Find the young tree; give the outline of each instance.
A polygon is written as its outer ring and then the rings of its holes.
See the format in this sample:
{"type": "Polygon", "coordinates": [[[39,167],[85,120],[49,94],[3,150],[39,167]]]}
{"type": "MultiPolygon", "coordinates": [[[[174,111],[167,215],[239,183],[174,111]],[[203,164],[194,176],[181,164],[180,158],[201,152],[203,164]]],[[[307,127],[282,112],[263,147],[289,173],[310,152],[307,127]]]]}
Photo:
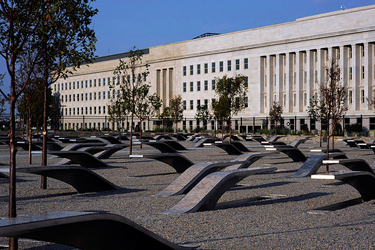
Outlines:
{"type": "Polygon", "coordinates": [[[231,141],[232,130],[231,125],[231,117],[241,111],[245,109],[245,103],[247,91],[247,87],[245,81],[245,76],[239,75],[234,76],[236,77],[229,77],[225,75],[221,78],[216,78],[216,86],[215,93],[217,97],[218,101],[215,105],[215,108],[219,109],[221,114],[225,114],[226,109],[228,113],[229,123],[229,129],[230,133],[229,140],[229,144],[231,141]]]}
{"type": "Polygon", "coordinates": [[[203,126],[206,127],[208,121],[212,119],[213,115],[212,114],[208,108],[207,105],[198,105],[197,107],[197,111],[195,115],[195,119],[197,120],[198,124],[199,124],[201,120],[203,122],[203,126]]]}
{"type": "MultiPolygon", "coordinates": [[[[316,102],[315,109],[319,114],[321,121],[325,121],[327,127],[326,131],[327,145],[326,149],[327,151],[327,159],[329,159],[330,138],[332,137],[334,140],[334,135],[336,128],[337,122],[341,121],[344,115],[347,110],[347,106],[345,105],[347,97],[346,90],[341,82],[340,77],[340,68],[337,60],[333,59],[329,63],[326,68],[327,80],[320,84],[319,89],[318,99],[316,102]]],[[[326,168],[326,172],[329,172],[329,165],[327,164],[326,168]]],[[[333,142],[332,144],[333,148],[334,146],[333,142]]]]}
{"type": "Polygon", "coordinates": [[[126,108],[131,115],[130,132],[130,156],[132,153],[132,147],[133,141],[132,137],[134,128],[133,127],[134,116],[136,116],[138,106],[142,99],[143,91],[143,85],[147,84],[146,79],[149,73],[148,64],[145,64],[142,59],[143,55],[142,51],[134,47],[133,49],[129,51],[129,58],[124,60],[122,59],[119,60],[119,65],[115,68],[114,73],[118,80],[117,83],[112,83],[112,87],[120,90],[120,94],[118,98],[124,103],[126,108]]]}
{"type": "Polygon", "coordinates": [[[323,101],[318,98],[318,95],[313,95],[310,100],[310,104],[307,109],[306,111],[307,111],[309,117],[314,120],[320,122],[320,134],[319,132],[320,138],[320,147],[322,147],[323,124],[324,123],[326,122],[325,113],[326,113],[325,109],[325,105],[323,101]]]}
{"type": "Polygon", "coordinates": [[[270,121],[274,123],[275,129],[275,135],[277,135],[277,127],[278,123],[281,123],[283,110],[282,106],[277,102],[274,101],[272,106],[269,112],[270,120],[270,121]]]}
{"type": "Polygon", "coordinates": [[[128,108],[126,107],[127,103],[124,103],[123,100],[120,99],[115,97],[112,97],[107,107],[108,107],[108,112],[109,118],[108,120],[113,123],[117,124],[117,126],[119,134],[119,140],[121,140],[121,131],[120,126],[126,119],[128,112],[128,108]]]}
{"type": "Polygon", "coordinates": [[[175,124],[176,134],[178,131],[178,122],[182,121],[183,117],[183,111],[184,111],[183,107],[182,96],[180,95],[177,96],[171,99],[170,100],[169,102],[170,116],[172,120],[175,124]]]}
{"type": "Polygon", "coordinates": [[[159,114],[158,119],[162,121],[163,126],[164,130],[164,133],[166,133],[166,129],[171,122],[171,118],[170,109],[169,107],[165,107],[162,112],[162,113],[159,114]]]}
{"type": "Polygon", "coordinates": [[[139,125],[140,131],[140,136],[141,142],[140,147],[142,150],[142,134],[143,128],[142,124],[144,120],[148,117],[153,117],[160,108],[162,105],[162,101],[159,96],[155,93],[151,95],[150,96],[149,90],[151,86],[147,84],[144,84],[140,89],[139,100],[138,100],[135,113],[139,120],[140,126],[139,125]]]}

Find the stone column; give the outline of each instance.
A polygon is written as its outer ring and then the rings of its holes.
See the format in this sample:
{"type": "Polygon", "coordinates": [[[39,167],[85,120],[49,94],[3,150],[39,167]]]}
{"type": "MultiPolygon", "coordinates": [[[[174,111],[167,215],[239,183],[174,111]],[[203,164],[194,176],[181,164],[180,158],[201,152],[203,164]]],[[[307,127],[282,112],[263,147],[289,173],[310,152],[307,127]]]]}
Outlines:
{"type": "Polygon", "coordinates": [[[360,108],[360,92],[359,87],[360,77],[359,70],[360,66],[359,61],[359,46],[355,45],[357,44],[352,44],[352,81],[353,101],[353,109],[355,110],[359,110],[360,108]]]}
{"type": "Polygon", "coordinates": [[[365,98],[365,103],[364,110],[370,110],[373,108],[367,104],[371,102],[373,93],[372,92],[372,60],[373,56],[372,54],[373,50],[372,48],[372,44],[366,43],[364,45],[364,71],[365,73],[363,81],[364,87],[365,97],[368,97],[368,102],[365,98]]]}

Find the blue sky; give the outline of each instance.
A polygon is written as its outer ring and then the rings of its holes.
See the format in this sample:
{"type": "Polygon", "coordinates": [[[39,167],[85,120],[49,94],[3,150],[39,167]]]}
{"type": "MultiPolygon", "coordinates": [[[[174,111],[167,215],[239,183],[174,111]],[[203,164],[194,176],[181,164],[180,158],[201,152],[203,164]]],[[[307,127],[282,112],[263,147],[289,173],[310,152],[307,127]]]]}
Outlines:
{"type": "MultiPolygon", "coordinates": [[[[98,40],[96,45],[97,49],[96,56],[102,56],[126,52],[135,46],[140,49],[187,40],[191,39],[204,33],[226,33],[281,23],[292,21],[299,18],[339,10],[343,5],[346,9],[375,4],[375,0],[105,0],[98,0],[91,5],[98,9],[99,13],[93,18],[93,25],[98,40]]],[[[4,60],[0,57],[0,72],[5,73],[6,69],[4,60]]],[[[2,88],[8,92],[9,86],[7,77],[2,88]]]]}

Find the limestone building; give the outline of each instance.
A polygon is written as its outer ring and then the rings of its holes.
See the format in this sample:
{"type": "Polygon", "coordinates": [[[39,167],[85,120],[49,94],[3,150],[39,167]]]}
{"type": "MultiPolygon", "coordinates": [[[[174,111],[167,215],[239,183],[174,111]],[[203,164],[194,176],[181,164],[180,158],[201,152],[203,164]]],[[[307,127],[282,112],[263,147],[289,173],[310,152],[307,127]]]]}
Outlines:
{"type": "MultiPolygon", "coordinates": [[[[267,119],[270,106],[275,100],[283,106],[284,125],[294,129],[299,129],[303,123],[310,129],[316,129],[316,124],[307,117],[306,109],[312,96],[317,90],[318,84],[326,79],[325,66],[331,58],[339,59],[342,82],[347,89],[349,110],[345,119],[345,124],[360,122],[369,129],[375,129],[375,113],[368,105],[375,87],[375,12],[375,5],[363,7],[348,9],[297,19],[296,21],[230,33],[204,37],[181,42],[151,47],[144,50],[144,58],[150,66],[150,74],[146,81],[152,85],[151,90],[161,97],[165,106],[175,95],[181,95],[184,101],[184,121],[178,126],[189,130],[197,125],[194,119],[197,105],[210,104],[214,98],[215,78],[225,75],[232,76],[239,74],[247,76],[248,90],[247,108],[235,118],[235,127],[245,132],[261,127],[268,126],[267,119]]],[[[124,53],[97,58],[89,67],[83,66],[72,76],[65,80],[61,79],[52,86],[53,92],[60,92],[63,116],[61,122],[64,129],[95,128],[100,129],[113,126],[108,122],[107,103],[114,93],[108,88],[108,82],[114,80],[113,70],[118,64],[120,58],[124,58],[128,55],[124,53]]],[[[146,129],[153,127],[148,120],[145,124],[146,129]]],[[[213,120],[206,129],[212,129],[214,125],[213,120]]]]}

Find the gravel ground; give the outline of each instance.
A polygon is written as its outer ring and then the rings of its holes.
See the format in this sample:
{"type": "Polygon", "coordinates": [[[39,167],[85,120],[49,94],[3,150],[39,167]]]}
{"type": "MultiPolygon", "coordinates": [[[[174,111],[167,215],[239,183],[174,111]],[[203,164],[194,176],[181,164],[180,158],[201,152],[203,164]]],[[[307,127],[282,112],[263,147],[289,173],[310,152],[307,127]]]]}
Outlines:
{"type": "MultiPolygon", "coordinates": [[[[166,238],[172,242],[196,245],[202,249],[375,249],[375,209],[373,201],[366,202],[335,210],[316,210],[322,207],[357,198],[360,194],[351,186],[330,180],[313,180],[309,178],[298,179],[289,177],[303,164],[293,162],[284,154],[265,157],[251,166],[275,166],[279,169],[273,173],[254,175],[242,180],[239,185],[225,193],[219,200],[217,210],[183,214],[162,214],[181,199],[182,195],[167,197],[154,196],[174,180],[178,175],[172,167],[158,161],[144,158],[128,159],[129,150],[122,150],[113,155],[110,159],[105,160],[111,167],[107,169],[92,170],[120,187],[115,191],[79,194],[70,186],[62,182],[49,178],[47,190],[40,190],[40,176],[18,173],[17,178],[17,214],[21,216],[62,211],[105,211],[123,216],[166,238]],[[261,196],[270,196],[264,199],[254,199],[261,196]]],[[[180,152],[194,162],[221,161],[230,160],[236,157],[227,155],[222,149],[212,146],[190,150],[180,152]]],[[[373,151],[349,148],[341,143],[336,143],[336,147],[343,149],[349,158],[366,159],[370,164],[375,158],[373,151]]],[[[71,249],[57,244],[20,239],[19,244],[20,249],[71,249]]],[[[17,156],[17,167],[27,167],[27,152],[20,149],[17,156]]],[[[9,164],[9,151],[7,146],[0,146],[0,163],[9,164]]],[[[315,142],[308,142],[298,147],[307,155],[311,155],[310,149],[320,146],[315,142]]],[[[135,154],[151,154],[160,152],[151,147],[145,145],[142,150],[135,148],[135,154]]],[[[252,150],[259,152],[266,150],[256,142],[242,142],[252,150]]],[[[7,217],[8,203],[3,201],[0,204],[0,217],[7,217]]],[[[41,166],[41,153],[33,153],[33,166],[41,166]]],[[[0,195],[8,195],[8,184],[4,183],[0,185],[0,195]]],[[[47,159],[49,165],[56,163],[58,158],[51,156],[47,159]]],[[[334,165],[331,170],[345,170],[344,166],[334,165]]],[[[186,147],[191,147],[193,142],[180,142],[186,147]]],[[[7,244],[7,238],[0,238],[0,244],[7,244]]],[[[323,167],[318,172],[326,171],[323,167]]]]}

